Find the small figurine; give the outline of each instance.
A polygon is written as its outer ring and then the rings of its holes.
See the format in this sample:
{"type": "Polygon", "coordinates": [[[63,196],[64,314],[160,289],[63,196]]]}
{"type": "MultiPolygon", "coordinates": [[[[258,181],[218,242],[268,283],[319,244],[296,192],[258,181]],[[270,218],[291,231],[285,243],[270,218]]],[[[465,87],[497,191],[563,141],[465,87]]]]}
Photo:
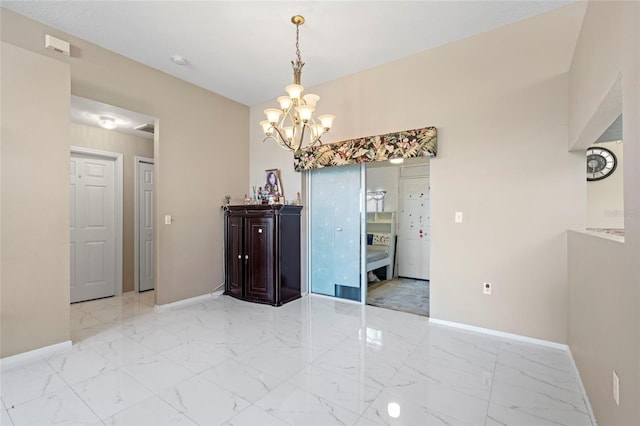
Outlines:
{"type": "Polygon", "coordinates": [[[230,199],[231,199],[230,195],[225,195],[224,200],[224,204],[225,206],[229,206],[230,204],[230,199]]]}

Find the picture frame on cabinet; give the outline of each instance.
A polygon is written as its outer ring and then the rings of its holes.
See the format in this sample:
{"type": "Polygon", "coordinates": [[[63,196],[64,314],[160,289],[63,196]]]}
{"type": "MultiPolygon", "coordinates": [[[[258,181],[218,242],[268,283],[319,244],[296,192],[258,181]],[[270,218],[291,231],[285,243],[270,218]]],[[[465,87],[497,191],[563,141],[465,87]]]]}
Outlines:
{"type": "MultiPolygon", "coordinates": [[[[268,196],[272,196],[277,197],[284,197],[284,193],[282,183],[280,169],[266,169],[265,172],[265,184],[263,188],[264,193],[268,196]]],[[[277,203],[280,200],[278,199],[273,200],[277,203]]]]}

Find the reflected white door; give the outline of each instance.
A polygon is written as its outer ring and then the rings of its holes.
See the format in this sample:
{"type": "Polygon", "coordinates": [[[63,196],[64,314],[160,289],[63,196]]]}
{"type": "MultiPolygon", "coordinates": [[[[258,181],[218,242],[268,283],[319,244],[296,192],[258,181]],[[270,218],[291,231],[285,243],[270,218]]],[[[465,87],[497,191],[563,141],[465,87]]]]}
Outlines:
{"type": "Polygon", "coordinates": [[[401,178],[401,203],[398,238],[398,275],[403,277],[428,280],[430,267],[430,204],[429,177],[421,177],[417,178],[401,178]]]}
{"type": "Polygon", "coordinates": [[[140,162],[138,165],[138,204],[139,208],[138,217],[138,246],[139,250],[138,257],[139,291],[144,291],[154,289],[154,252],[153,229],[153,181],[154,165],[146,162],[140,162]]]}
{"type": "Polygon", "coordinates": [[[86,155],[72,154],[70,166],[70,269],[71,303],[115,295],[115,190],[115,160],[96,158],[86,155]]]}

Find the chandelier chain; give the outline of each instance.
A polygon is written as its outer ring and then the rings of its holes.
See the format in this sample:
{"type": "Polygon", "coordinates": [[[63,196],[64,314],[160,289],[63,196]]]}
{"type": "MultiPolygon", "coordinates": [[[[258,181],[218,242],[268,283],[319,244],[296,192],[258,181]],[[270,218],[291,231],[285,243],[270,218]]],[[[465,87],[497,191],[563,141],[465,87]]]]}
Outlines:
{"type": "Polygon", "coordinates": [[[300,63],[301,63],[301,54],[299,46],[299,26],[297,23],[296,28],[296,48],[297,62],[300,63]]]}

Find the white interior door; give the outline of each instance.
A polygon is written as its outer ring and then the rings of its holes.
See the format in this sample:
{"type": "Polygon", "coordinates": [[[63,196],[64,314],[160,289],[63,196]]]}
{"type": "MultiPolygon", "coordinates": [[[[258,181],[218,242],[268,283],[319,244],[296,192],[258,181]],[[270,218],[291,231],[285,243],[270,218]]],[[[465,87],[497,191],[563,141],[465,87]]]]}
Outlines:
{"type": "Polygon", "coordinates": [[[398,275],[404,277],[428,280],[430,267],[430,204],[429,177],[420,177],[416,178],[401,178],[401,203],[398,238],[398,275]]]}
{"type": "Polygon", "coordinates": [[[72,154],[70,168],[70,217],[71,303],[116,295],[115,294],[116,287],[115,230],[115,160],[96,158],[86,155],[72,154]]]}
{"type": "Polygon", "coordinates": [[[144,291],[154,289],[154,246],[153,233],[154,229],[153,218],[153,187],[154,165],[146,162],[138,162],[138,204],[139,208],[138,215],[138,247],[139,251],[138,256],[139,291],[144,291]]]}

